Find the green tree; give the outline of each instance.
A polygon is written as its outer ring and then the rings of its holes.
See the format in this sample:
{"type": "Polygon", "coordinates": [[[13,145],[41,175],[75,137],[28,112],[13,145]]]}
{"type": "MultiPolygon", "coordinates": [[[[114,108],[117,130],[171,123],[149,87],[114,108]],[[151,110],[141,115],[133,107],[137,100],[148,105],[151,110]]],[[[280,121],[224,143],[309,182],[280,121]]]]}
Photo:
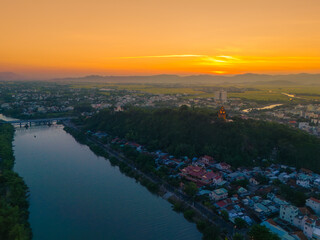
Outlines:
{"type": "Polygon", "coordinates": [[[245,239],[244,236],[238,233],[235,233],[233,236],[233,240],[244,240],[245,239]]]}
{"type": "Polygon", "coordinates": [[[269,180],[266,176],[259,173],[256,177],[256,179],[260,184],[264,185],[268,183],[269,181],[269,180]]]}
{"type": "Polygon", "coordinates": [[[221,232],[219,228],[215,226],[211,225],[207,226],[203,232],[203,238],[201,239],[206,240],[220,240],[220,236],[221,232]]]}
{"type": "Polygon", "coordinates": [[[291,202],[295,205],[299,207],[303,207],[305,204],[306,198],[307,198],[305,194],[302,192],[294,189],[287,185],[283,184],[281,184],[280,187],[280,192],[283,197],[291,202]]]}
{"type": "Polygon", "coordinates": [[[92,112],[93,110],[92,106],[88,103],[84,103],[77,105],[74,107],[74,111],[79,113],[86,112],[92,112]]]}
{"type": "Polygon", "coordinates": [[[271,182],[276,186],[277,186],[281,185],[281,181],[279,179],[275,179],[271,182]]]}
{"type": "Polygon", "coordinates": [[[195,215],[195,214],[194,210],[190,209],[187,210],[183,212],[185,213],[183,213],[185,218],[190,221],[192,221],[192,220],[195,215]]]}
{"type": "Polygon", "coordinates": [[[189,182],[185,184],[184,190],[187,195],[191,197],[193,197],[197,194],[198,190],[198,188],[195,183],[191,182],[189,182]]]}
{"type": "Polygon", "coordinates": [[[280,240],[280,238],[275,234],[271,233],[269,229],[267,227],[260,225],[253,225],[248,234],[251,238],[251,239],[256,240],[280,240]]]}
{"type": "Polygon", "coordinates": [[[222,218],[226,221],[230,220],[229,219],[229,215],[227,211],[226,210],[222,210],[221,213],[222,218]]]}
{"type": "Polygon", "coordinates": [[[238,229],[241,229],[247,227],[247,225],[246,221],[241,218],[236,218],[235,221],[236,222],[234,222],[238,229]]]}
{"type": "Polygon", "coordinates": [[[244,180],[240,180],[232,182],[231,184],[235,186],[240,186],[244,188],[248,188],[247,187],[249,183],[250,182],[246,179],[242,179],[244,180]]]}
{"type": "Polygon", "coordinates": [[[28,221],[29,212],[28,211],[29,204],[27,200],[28,196],[28,188],[21,177],[13,171],[14,159],[12,145],[14,130],[12,126],[8,124],[2,124],[0,127],[0,239],[13,240],[27,240],[31,239],[31,230],[28,221]]]}

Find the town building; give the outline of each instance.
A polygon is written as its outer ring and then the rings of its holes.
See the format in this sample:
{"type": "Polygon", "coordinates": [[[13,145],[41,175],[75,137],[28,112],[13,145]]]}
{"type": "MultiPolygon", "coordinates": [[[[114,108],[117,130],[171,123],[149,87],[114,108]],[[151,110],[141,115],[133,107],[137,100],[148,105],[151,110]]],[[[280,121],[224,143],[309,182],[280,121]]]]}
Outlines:
{"type": "Polygon", "coordinates": [[[227,198],[228,194],[228,191],[226,189],[222,188],[218,189],[216,189],[211,192],[210,194],[210,198],[214,200],[215,201],[217,201],[227,198]]]}
{"type": "Polygon", "coordinates": [[[205,169],[199,166],[190,165],[186,167],[182,169],[181,168],[180,176],[181,176],[200,185],[218,184],[218,183],[222,182],[222,178],[221,174],[213,172],[214,171],[208,171],[205,169]]]}
{"type": "Polygon", "coordinates": [[[260,224],[266,227],[273,233],[280,237],[280,239],[285,240],[295,240],[297,239],[290,235],[289,234],[289,233],[282,228],[276,223],[271,219],[269,219],[260,224]]]}
{"type": "Polygon", "coordinates": [[[299,209],[296,207],[292,205],[281,205],[280,208],[280,217],[281,219],[290,223],[293,224],[294,219],[299,213],[299,209]]]}
{"type": "Polygon", "coordinates": [[[320,200],[319,200],[315,198],[312,197],[306,200],[306,206],[310,207],[317,215],[320,215],[320,200]]]}
{"type": "Polygon", "coordinates": [[[216,91],[215,94],[215,98],[214,98],[216,102],[224,103],[227,102],[227,92],[223,90],[219,90],[221,91],[216,91]]]}
{"type": "Polygon", "coordinates": [[[220,170],[228,170],[232,167],[230,165],[224,162],[223,162],[216,164],[215,167],[220,170]]]}

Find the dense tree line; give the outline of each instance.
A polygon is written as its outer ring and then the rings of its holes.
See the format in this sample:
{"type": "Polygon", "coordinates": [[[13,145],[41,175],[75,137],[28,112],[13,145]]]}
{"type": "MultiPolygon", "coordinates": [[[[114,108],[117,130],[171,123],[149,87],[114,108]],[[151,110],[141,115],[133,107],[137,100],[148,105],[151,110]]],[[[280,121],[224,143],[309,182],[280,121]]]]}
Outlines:
{"type": "Polygon", "coordinates": [[[27,199],[28,197],[28,188],[21,177],[13,171],[14,159],[12,144],[14,132],[14,128],[8,124],[2,124],[0,127],[0,239],[13,240],[26,240],[31,239],[31,229],[28,222],[29,211],[28,210],[29,204],[27,199]]]}
{"type": "Polygon", "coordinates": [[[260,165],[263,159],[273,160],[273,161],[298,167],[302,167],[309,168],[320,173],[320,140],[309,134],[278,123],[253,120],[245,120],[238,118],[234,118],[232,122],[225,122],[217,118],[217,113],[206,109],[193,109],[183,106],[177,109],[144,109],[132,108],[122,112],[114,112],[110,110],[101,111],[100,113],[85,121],[86,129],[105,131],[112,135],[134,141],[147,146],[151,150],[161,149],[170,153],[178,157],[183,156],[193,157],[194,156],[200,156],[205,154],[214,156],[216,160],[230,162],[233,166],[254,165],[260,165]]]}

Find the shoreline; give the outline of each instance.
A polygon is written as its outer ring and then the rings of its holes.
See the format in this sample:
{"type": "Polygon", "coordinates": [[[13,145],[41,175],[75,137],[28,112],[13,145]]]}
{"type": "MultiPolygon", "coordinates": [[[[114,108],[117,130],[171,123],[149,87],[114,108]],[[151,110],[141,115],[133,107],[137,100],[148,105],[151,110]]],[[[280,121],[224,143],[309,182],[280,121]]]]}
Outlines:
{"type": "Polygon", "coordinates": [[[10,240],[21,239],[25,240],[32,239],[32,230],[29,221],[29,191],[28,187],[22,178],[14,170],[15,159],[13,145],[15,130],[13,126],[9,124],[1,124],[0,127],[0,182],[0,219],[2,224],[0,234],[0,238],[10,240]]]}

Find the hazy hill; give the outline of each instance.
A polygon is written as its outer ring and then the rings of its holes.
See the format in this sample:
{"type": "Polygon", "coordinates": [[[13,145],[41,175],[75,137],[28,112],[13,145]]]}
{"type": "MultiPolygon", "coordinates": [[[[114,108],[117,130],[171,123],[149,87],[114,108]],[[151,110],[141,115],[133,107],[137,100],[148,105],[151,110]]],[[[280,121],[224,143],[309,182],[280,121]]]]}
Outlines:
{"type": "MultiPolygon", "coordinates": [[[[302,73],[298,74],[278,75],[257,74],[250,73],[242,74],[230,76],[214,75],[196,75],[184,76],[163,74],[161,75],[139,76],[113,76],[91,75],[82,77],[66,78],[55,78],[48,81],[72,83],[82,82],[83,83],[87,82],[104,83],[132,83],[167,84],[238,84],[244,84],[289,85],[320,85],[320,74],[312,74],[302,73]]],[[[28,79],[12,72],[0,72],[0,81],[4,81],[27,80],[31,81],[34,79],[28,78],[28,79]]]]}
{"type": "Polygon", "coordinates": [[[22,79],[22,76],[19,75],[12,72],[0,72],[0,81],[9,81],[18,80],[22,79]]]}
{"type": "Polygon", "coordinates": [[[262,84],[282,84],[286,85],[299,84],[320,84],[320,74],[307,74],[303,73],[299,74],[278,75],[254,74],[249,73],[243,74],[231,76],[203,75],[177,76],[179,75],[162,75],[140,76],[102,76],[96,75],[88,76],[77,78],[64,78],[54,79],[54,81],[71,82],[86,82],[121,83],[170,83],[203,84],[207,84],[214,83],[212,84],[235,83],[242,83],[247,84],[251,83],[262,84]]]}

